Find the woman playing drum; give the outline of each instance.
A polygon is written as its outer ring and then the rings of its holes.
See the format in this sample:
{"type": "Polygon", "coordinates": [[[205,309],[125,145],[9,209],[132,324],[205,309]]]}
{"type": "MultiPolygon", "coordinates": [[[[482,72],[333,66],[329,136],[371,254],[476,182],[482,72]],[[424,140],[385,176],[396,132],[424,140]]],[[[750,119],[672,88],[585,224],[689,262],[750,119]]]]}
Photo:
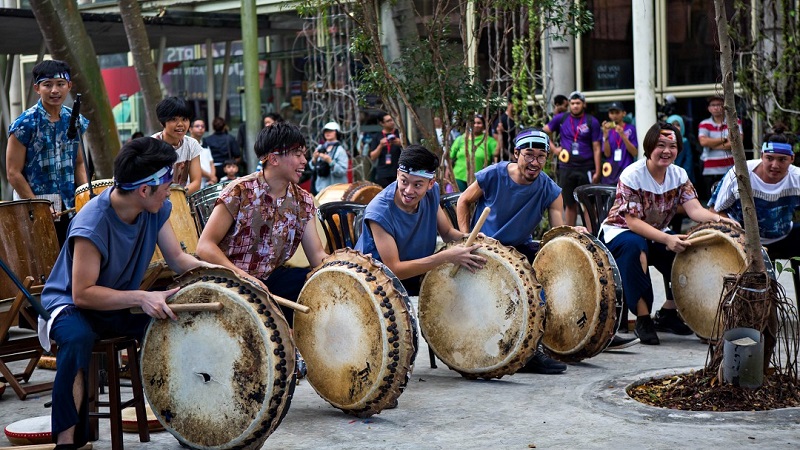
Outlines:
{"type": "Polygon", "coordinates": [[[645,157],[627,167],[622,173],[618,182],[616,198],[608,217],[603,223],[601,237],[615,258],[621,273],[625,300],[630,310],[637,315],[635,331],[643,344],[658,345],[659,339],[656,333],[656,325],[662,330],[668,330],[678,334],[692,334],[677,314],[671,291],[666,281],[671,278],[671,268],[675,253],[683,252],[691,244],[685,240],[686,236],[674,234],[667,228],[679,205],[683,206],[688,216],[698,222],[715,221],[736,222],[704,209],[697,198],[697,193],[684,169],[673,164],[679,152],[683,150],[681,133],[674,125],[660,122],[651,127],[646,134],[643,143],[645,157]],[[648,268],[652,264],[663,274],[665,282],[666,301],[662,309],[655,314],[656,324],[650,316],[653,302],[653,291],[648,268]]]}

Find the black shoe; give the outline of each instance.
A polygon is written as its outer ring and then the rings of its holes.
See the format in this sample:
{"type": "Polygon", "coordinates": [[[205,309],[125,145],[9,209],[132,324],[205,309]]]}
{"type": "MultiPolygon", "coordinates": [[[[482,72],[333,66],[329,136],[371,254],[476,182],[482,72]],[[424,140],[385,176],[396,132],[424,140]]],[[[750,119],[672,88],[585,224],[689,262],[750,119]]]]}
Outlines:
{"type": "Polygon", "coordinates": [[[623,337],[615,334],[610,344],[606,348],[605,350],[619,350],[627,348],[640,343],[640,339],[637,337],[623,337]]]}
{"type": "Polygon", "coordinates": [[[524,373],[555,374],[563,373],[567,368],[566,364],[548,357],[540,347],[531,359],[517,372],[524,373]]]}
{"type": "Polygon", "coordinates": [[[635,329],[635,334],[639,338],[641,343],[645,345],[659,345],[660,343],[652,318],[648,315],[638,316],[636,320],[635,329]]]}
{"type": "Polygon", "coordinates": [[[656,312],[654,319],[656,330],[668,332],[678,335],[690,335],[694,333],[682,320],[675,309],[666,309],[662,308],[656,312]]]}

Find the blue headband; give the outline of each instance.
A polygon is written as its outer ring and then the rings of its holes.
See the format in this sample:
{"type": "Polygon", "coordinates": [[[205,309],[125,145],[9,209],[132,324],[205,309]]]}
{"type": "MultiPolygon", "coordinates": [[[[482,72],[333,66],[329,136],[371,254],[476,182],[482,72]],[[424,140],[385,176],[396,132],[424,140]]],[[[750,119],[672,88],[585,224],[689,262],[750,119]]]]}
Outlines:
{"type": "Polygon", "coordinates": [[[166,166],[149,176],[134,182],[126,183],[114,182],[121,189],[128,191],[134,190],[142,185],[155,186],[170,182],[173,178],[173,166],[166,166]]]}
{"type": "Polygon", "coordinates": [[[793,149],[791,145],[786,143],[772,142],[764,142],[762,148],[762,152],[767,153],[775,153],[782,154],[790,156],[794,156],[793,149]]]}
{"type": "Polygon", "coordinates": [[[515,141],[515,150],[521,150],[529,148],[534,148],[543,149],[544,151],[549,153],[550,148],[549,137],[543,132],[536,130],[527,130],[529,131],[524,131],[518,135],[515,141]]]}
{"type": "Polygon", "coordinates": [[[70,75],[66,72],[59,72],[52,74],[44,74],[37,79],[34,84],[38,84],[46,80],[51,79],[63,79],[70,82],[70,75]]]}
{"type": "Polygon", "coordinates": [[[410,175],[422,177],[428,179],[433,179],[435,175],[435,171],[429,171],[421,169],[415,169],[408,167],[404,165],[399,165],[398,168],[399,171],[406,173],[410,175]]]}

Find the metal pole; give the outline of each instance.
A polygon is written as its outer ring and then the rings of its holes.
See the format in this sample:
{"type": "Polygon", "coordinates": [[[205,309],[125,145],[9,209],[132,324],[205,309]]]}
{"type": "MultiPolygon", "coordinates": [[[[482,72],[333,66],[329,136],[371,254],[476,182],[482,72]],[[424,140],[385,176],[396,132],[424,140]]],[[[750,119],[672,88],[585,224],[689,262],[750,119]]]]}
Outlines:
{"type": "MultiPolygon", "coordinates": [[[[655,41],[654,37],[655,21],[652,1],[644,0],[633,0],[632,5],[634,60],[634,78],[635,100],[636,128],[637,136],[644,136],[648,129],[657,121],[655,94],[655,41]]],[[[644,156],[640,145],[639,152],[639,157],[644,156]]]]}
{"type": "Polygon", "coordinates": [[[207,67],[206,73],[207,89],[207,100],[208,122],[212,122],[216,116],[215,107],[215,78],[214,67],[213,48],[212,39],[206,39],[207,67]]]}

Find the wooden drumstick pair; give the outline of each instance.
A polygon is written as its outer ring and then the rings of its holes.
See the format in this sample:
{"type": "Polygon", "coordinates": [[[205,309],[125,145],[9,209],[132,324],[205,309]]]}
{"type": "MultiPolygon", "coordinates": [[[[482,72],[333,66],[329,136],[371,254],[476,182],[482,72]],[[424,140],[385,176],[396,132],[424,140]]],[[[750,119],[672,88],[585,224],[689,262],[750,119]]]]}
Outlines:
{"type": "MultiPolygon", "coordinates": [[[[211,302],[209,303],[198,303],[176,304],[169,305],[170,309],[175,313],[186,312],[201,312],[205,311],[210,312],[214,312],[222,310],[224,306],[221,302],[211,302]]],[[[281,297],[270,294],[270,295],[279,305],[284,306],[304,314],[310,313],[310,308],[308,307],[281,297]]],[[[135,307],[130,309],[131,313],[138,314],[144,313],[143,308],[135,307]]]]}
{"type": "MultiPolygon", "coordinates": [[[[480,231],[490,212],[490,207],[485,207],[478,219],[475,226],[465,242],[464,246],[468,247],[472,245],[477,237],[480,231]]],[[[455,266],[451,273],[451,277],[455,277],[459,270],[461,266],[460,264],[455,266]]]]}
{"type": "Polygon", "coordinates": [[[73,208],[66,209],[62,211],[55,214],[56,217],[60,217],[62,216],[76,211],[76,209],[75,207],[71,207],[73,208]]]}

